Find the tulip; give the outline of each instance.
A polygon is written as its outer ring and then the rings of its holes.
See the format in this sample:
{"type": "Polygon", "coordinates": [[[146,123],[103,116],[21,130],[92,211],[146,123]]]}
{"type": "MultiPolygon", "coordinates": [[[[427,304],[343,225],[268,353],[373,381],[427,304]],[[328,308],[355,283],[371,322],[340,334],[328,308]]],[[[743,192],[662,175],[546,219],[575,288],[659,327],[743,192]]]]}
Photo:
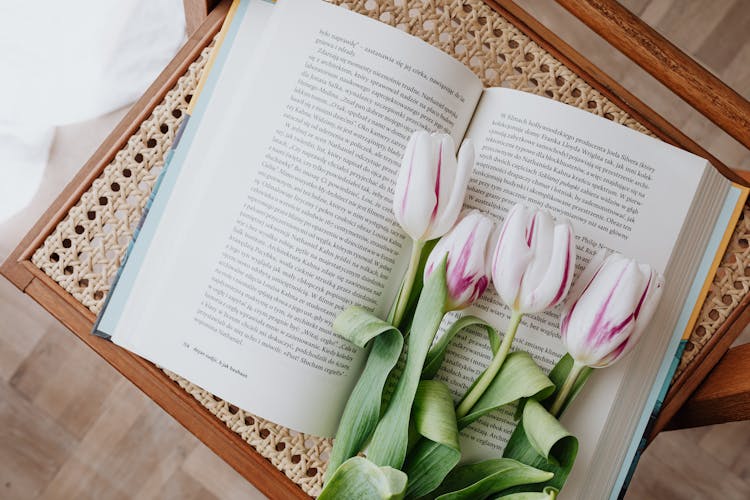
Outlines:
{"type": "Polygon", "coordinates": [[[562,340],[573,360],[573,366],[551,409],[553,414],[559,411],[583,368],[604,368],[619,360],[634,347],[654,314],[660,300],[664,283],[664,278],[650,266],[616,253],[608,255],[606,251],[600,251],[584,270],[564,308],[560,324],[562,340]]]}
{"type": "Polygon", "coordinates": [[[416,241],[428,241],[442,236],[452,228],[462,208],[466,190],[474,164],[474,145],[468,138],[463,144],[456,159],[453,139],[448,134],[430,134],[422,129],[413,133],[407,145],[396,184],[393,205],[396,219],[408,235],[416,241]]]}
{"type": "Polygon", "coordinates": [[[493,283],[503,301],[514,310],[522,314],[539,312],[552,308],[564,299],[571,285],[576,257],[573,230],[568,222],[555,222],[548,212],[540,210],[532,210],[518,204],[512,208],[506,219],[495,249],[492,268],[493,283]]]}
{"type": "Polygon", "coordinates": [[[393,203],[395,217],[403,229],[413,240],[410,260],[397,297],[388,316],[388,321],[399,328],[411,295],[425,242],[441,237],[453,227],[462,208],[466,190],[474,164],[474,148],[471,140],[465,140],[456,159],[454,142],[448,134],[431,134],[422,130],[413,133],[406,147],[395,188],[393,203]]]}
{"type": "Polygon", "coordinates": [[[455,413],[459,419],[467,414],[485,391],[500,370],[510,349],[519,325],[524,314],[541,312],[557,305],[566,297],[572,281],[576,257],[573,230],[568,222],[555,222],[551,215],[541,210],[531,210],[517,203],[508,214],[497,238],[491,268],[493,283],[502,300],[511,308],[510,322],[501,344],[488,367],[460,402],[455,413]]]}
{"type": "Polygon", "coordinates": [[[477,210],[471,210],[464,213],[456,225],[446,235],[441,238],[430,254],[426,263],[424,280],[426,281],[447,254],[446,269],[446,279],[448,294],[447,310],[455,310],[462,309],[470,305],[482,295],[490,282],[490,262],[492,235],[494,224],[490,217],[477,210]]]}

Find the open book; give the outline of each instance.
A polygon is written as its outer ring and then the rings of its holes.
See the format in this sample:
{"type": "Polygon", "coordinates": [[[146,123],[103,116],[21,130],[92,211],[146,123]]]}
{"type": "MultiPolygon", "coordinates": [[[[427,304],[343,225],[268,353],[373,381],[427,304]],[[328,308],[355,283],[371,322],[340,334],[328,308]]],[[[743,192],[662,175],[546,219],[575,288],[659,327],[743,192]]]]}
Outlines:
{"type": "MultiPolygon", "coordinates": [[[[409,253],[408,240],[392,217],[392,194],[402,152],[413,129],[448,132],[457,144],[470,136],[476,145],[477,163],[465,205],[483,210],[502,221],[510,206],[520,201],[569,217],[576,230],[579,271],[601,245],[654,265],[667,277],[661,308],[636,350],[617,366],[596,373],[562,421],[580,440],[580,453],[563,498],[602,498],[619,492],[651,411],[670,372],[670,366],[728,228],[732,228],[746,193],[721,176],[707,161],[612,122],[545,98],[504,88],[486,89],[469,69],[436,48],[382,23],[316,0],[283,0],[276,4],[255,0],[240,4],[217,61],[99,321],[96,332],[249,411],[296,430],[331,437],[366,354],[331,333],[333,318],[349,304],[359,304],[384,315],[394,298],[409,253]]],[[[466,334],[455,339],[439,376],[459,397],[490,360],[485,336],[466,334]]],[[[515,341],[548,369],[565,353],[558,332],[559,312],[525,317],[515,341]]],[[[511,410],[486,417],[465,430],[461,449],[468,460],[499,456],[514,425],[511,410]]],[[[503,330],[510,314],[491,289],[470,311],[503,330]]]]}

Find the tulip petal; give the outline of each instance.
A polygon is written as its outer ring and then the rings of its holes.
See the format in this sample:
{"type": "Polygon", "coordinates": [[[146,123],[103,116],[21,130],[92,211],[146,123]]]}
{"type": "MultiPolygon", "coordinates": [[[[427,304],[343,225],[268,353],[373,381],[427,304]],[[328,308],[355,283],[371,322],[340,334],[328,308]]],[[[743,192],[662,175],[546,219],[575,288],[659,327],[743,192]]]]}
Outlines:
{"type": "Polygon", "coordinates": [[[521,205],[516,205],[509,213],[506,218],[497,243],[493,259],[492,271],[493,283],[499,295],[506,304],[513,308],[517,307],[517,300],[523,278],[524,272],[532,257],[532,253],[527,244],[527,229],[530,225],[533,215],[532,211],[521,205]]]}
{"type": "Polygon", "coordinates": [[[596,368],[608,366],[627,354],[637,342],[658,305],[664,280],[649,266],[640,264],[619,254],[611,254],[600,262],[598,258],[593,259],[582,276],[592,278],[587,282],[583,279],[583,292],[567,303],[561,319],[561,330],[563,339],[572,357],[577,361],[596,368]]]}
{"type": "Polygon", "coordinates": [[[437,200],[434,189],[436,175],[437,153],[432,146],[432,139],[426,131],[416,133],[417,137],[412,154],[404,159],[401,172],[405,177],[403,184],[399,178],[399,187],[403,186],[403,191],[401,195],[401,218],[400,222],[403,228],[413,239],[424,241],[437,200]]]}
{"type": "Polygon", "coordinates": [[[536,278],[535,288],[529,292],[522,292],[522,306],[521,310],[527,313],[535,313],[554,307],[565,297],[571,284],[575,262],[575,244],[571,226],[567,223],[556,225],[552,233],[552,254],[546,258],[546,267],[542,276],[536,278]]]}
{"type": "MultiPolygon", "coordinates": [[[[450,178],[453,182],[441,182],[440,206],[425,237],[426,240],[437,238],[448,232],[455,223],[463,207],[466,190],[474,167],[474,147],[472,139],[466,139],[463,143],[458,154],[458,160],[445,158],[445,162],[448,167],[446,171],[446,179],[450,178]],[[452,165],[456,165],[454,172],[449,172],[454,169],[452,165]]],[[[453,155],[453,148],[447,151],[443,155],[453,155]]],[[[448,137],[452,145],[453,140],[448,137]]],[[[447,141],[443,146],[447,148],[447,141]]]]}

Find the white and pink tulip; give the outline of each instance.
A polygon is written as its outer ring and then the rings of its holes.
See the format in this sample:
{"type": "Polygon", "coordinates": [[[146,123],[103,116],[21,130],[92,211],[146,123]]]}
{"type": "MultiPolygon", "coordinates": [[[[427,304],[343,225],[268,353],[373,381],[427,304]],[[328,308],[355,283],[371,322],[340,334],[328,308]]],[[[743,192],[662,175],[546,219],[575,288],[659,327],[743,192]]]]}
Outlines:
{"type": "Polygon", "coordinates": [[[576,257],[574,235],[571,225],[566,221],[557,223],[547,211],[529,209],[518,203],[510,211],[500,232],[494,253],[492,268],[493,283],[503,301],[516,312],[523,314],[540,312],[552,308],[564,300],[572,282],[576,257]]]}
{"type": "Polygon", "coordinates": [[[649,265],[641,264],[620,254],[609,254],[601,251],[589,264],[578,280],[564,309],[561,319],[561,334],[568,351],[576,363],[594,368],[607,367],[620,359],[633,348],[653,315],[659,303],[664,283],[664,278],[649,265]]]}
{"type": "Polygon", "coordinates": [[[446,280],[449,298],[447,308],[451,310],[463,309],[473,303],[484,293],[490,282],[490,258],[494,223],[490,217],[477,210],[472,210],[464,213],[456,224],[436,245],[430,254],[425,266],[425,281],[447,254],[446,273],[446,280]]]}
{"type": "Polygon", "coordinates": [[[416,241],[428,241],[442,236],[452,228],[462,208],[465,194],[474,164],[474,148],[470,139],[465,140],[456,158],[455,144],[448,134],[432,134],[421,130],[413,133],[407,145],[396,184],[393,204],[395,217],[406,233],[416,241]]]}

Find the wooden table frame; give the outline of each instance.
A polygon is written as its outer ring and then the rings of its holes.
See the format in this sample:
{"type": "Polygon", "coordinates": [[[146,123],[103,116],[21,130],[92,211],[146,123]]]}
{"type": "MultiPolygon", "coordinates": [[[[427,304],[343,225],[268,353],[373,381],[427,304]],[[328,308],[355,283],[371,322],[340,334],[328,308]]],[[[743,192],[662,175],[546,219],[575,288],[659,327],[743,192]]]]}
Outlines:
{"type": "MultiPolygon", "coordinates": [[[[206,0],[185,0],[188,24],[191,34],[189,40],[30,231],[0,268],[0,273],[35,300],[147,395],[267,496],[274,498],[306,498],[305,494],[239,436],[151,363],[90,333],[96,316],[31,262],[32,255],[113,158],[218,31],[229,7],[229,0],[224,0],[211,10],[206,0]]],[[[557,0],[616,46],[666,83],[678,93],[746,146],[750,147],[750,104],[713,77],[648,27],[613,1],[589,1],[557,0]],[[708,88],[713,95],[698,94],[708,88]]],[[[722,357],[750,319],[749,296],[734,312],[697,361],[698,367],[671,389],[654,433],[660,431],[682,407],[672,426],[699,425],[750,416],[750,377],[738,377],[737,373],[749,373],[750,346],[733,349],[690,400],[691,395],[722,357]]],[[[728,177],[738,182],[744,182],[728,168],[636,98],[516,5],[507,0],[487,0],[488,4],[601,93],[664,140],[708,159],[728,177]]]]}

